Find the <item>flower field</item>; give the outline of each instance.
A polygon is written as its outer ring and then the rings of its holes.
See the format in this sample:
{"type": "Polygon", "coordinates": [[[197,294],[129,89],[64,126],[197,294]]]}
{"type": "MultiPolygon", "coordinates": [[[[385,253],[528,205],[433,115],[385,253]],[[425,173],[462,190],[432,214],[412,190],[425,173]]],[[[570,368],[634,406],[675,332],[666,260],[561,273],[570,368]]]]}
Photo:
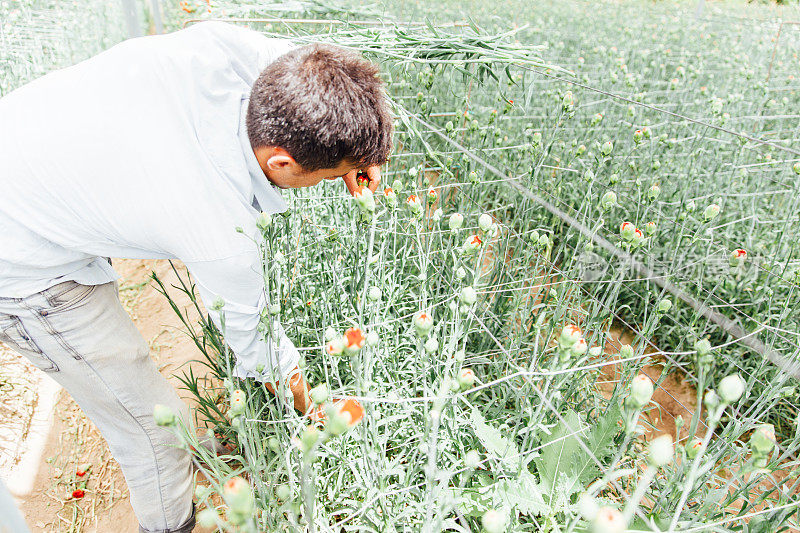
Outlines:
{"type": "MultiPolygon", "coordinates": [[[[602,4],[609,16],[597,20],[586,4],[557,4],[528,13],[523,3],[507,2],[495,8],[521,14],[516,27],[489,15],[455,26],[469,6],[387,6],[382,20],[418,20],[437,16],[439,24],[333,24],[250,22],[252,28],[302,41],[321,39],[357,49],[382,64],[397,117],[395,151],[384,172],[384,191],[347,197],[335,183],[294,193],[286,216],[261,217],[258,230],[270,306],[261,323],[266,337],[281,323],[303,354],[303,367],[326,422],[311,424],[260,385],[232,378],[223,334],[206,321],[193,335],[206,353],[212,377],[187,375],[184,385],[201,399],[199,417],[232,452],[219,457],[205,452],[190,431],[184,433],[209,484],[198,488],[201,522],[230,531],[787,531],[797,527],[798,371],[798,161],[797,33],[786,29],[769,67],[777,28],[765,8],[738,19],[716,5],[694,19],[690,8],[602,4]],[[668,379],[685,382],[695,393],[678,417],[654,401],[654,389],[669,397],[668,379]],[[345,409],[336,399],[354,397],[345,409]]],[[[237,18],[269,17],[252,6],[224,5],[218,12],[237,18]]],[[[321,9],[317,4],[293,16],[315,19],[321,9]]],[[[361,11],[350,16],[361,21],[375,14],[361,11]]],[[[329,17],[348,18],[341,6],[329,17]]]]}
{"type": "MultiPolygon", "coordinates": [[[[380,63],[397,119],[393,153],[374,196],[364,189],[351,198],[338,182],[285,193],[291,208],[281,216],[262,216],[249,231],[263,254],[263,276],[269,303],[259,326],[268,339],[282,326],[304,356],[301,363],[323,420],[313,423],[295,411],[284,383],[275,396],[256,381],[235,379],[222,329],[207,320],[185,324],[205,359],[209,374],[187,373],[181,381],[198,400],[197,421],[226,448],[222,455],[208,451],[198,433],[159,411],[155,416],[182,436],[199,472],[196,496],[200,524],[225,531],[390,532],[394,531],[581,532],[665,531],[772,532],[800,530],[799,410],[800,260],[800,26],[780,23],[800,20],[798,9],[730,2],[467,2],[295,3],[264,6],[234,2],[176,1],[165,19],[175,30],[195,18],[249,19],[250,28],[302,42],[321,40],[353,48],[380,63]]],[[[39,56],[27,62],[23,50],[0,67],[0,93],[69,58],[39,56]]],[[[26,5],[14,15],[33,22],[43,12],[26,5]]],[[[177,287],[196,300],[190,278],[177,287]]],[[[93,51],[110,33],[82,46],[93,51]]]]}

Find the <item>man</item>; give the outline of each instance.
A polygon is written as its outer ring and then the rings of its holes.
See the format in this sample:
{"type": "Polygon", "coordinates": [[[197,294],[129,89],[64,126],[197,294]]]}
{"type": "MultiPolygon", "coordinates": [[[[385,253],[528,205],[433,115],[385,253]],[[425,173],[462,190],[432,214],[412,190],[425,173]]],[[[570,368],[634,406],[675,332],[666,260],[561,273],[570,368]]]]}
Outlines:
{"type": "MultiPolygon", "coordinates": [[[[374,191],[391,147],[392,122],[377,68],[356,54],[330,45],[297,46],[231,25],[209,21],[172,34],[132,39],[77,65],[47,75],[0,99],[0,338],[60,383],[100,429],[122,468],[142,532],[185,532],[194,528],[190,461],[167,430],[157,427],[152,416],[154,404],[166,404],[188,421],[188,410],[148,356],[148,346],[117,300],[116,275],[107,258],[177,258],[186,264],[208,309],[217,298],[224,300],[226,340],[237,357],[236,375],[265,381],[290,379],[297,409],[308,411],[307,385],[297,371],[298,352],[283,333],[276,347],[256,331],[265,298],[258,251],[251,239],[258,234],[254,224],[260,211],[274,213],[287,209],[279,189],[312,186],[322,180],[342,177],[351,193],[356,189],[356,171],[364,170],[374,191]]],[[[219,314],[211,309],[212,319],[219,324],[219,314]]]]}

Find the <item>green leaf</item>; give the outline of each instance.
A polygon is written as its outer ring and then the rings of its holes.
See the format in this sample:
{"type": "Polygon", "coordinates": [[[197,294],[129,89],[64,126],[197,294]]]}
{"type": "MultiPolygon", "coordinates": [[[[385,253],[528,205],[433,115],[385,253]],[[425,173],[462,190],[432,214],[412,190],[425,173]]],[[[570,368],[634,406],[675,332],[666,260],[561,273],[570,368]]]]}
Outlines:
{"type": "Polygon", "coordinates": [[[544,500],[543,493],[534,476],[525,470],[523,471],[517,480],[505,480],[501,481],[495,485],[494,496],[494,506],[498,508],[506,505],[514,508],[517,512],[531,516],[536,516],[550,513],[550,507],[544,500]]]}
{"type": "Polygon", "coordinates": [[[586,428],[581,419],[574,411],[569,410],[563,418],[566,423],[560,422],[553,430],[551,434],[542,440],[542,448],[540,456],[534,460],[539,473],[542,486],[549,495],[551,503],[555,496],[554,492],[561,479],[562,475],[574,475],[587,468],[586,464],[589,458],[581,448],[578,439],[586,440],[586,428]]]}
{"type": "Polygon", "coordinates": [[[510,469],[515,469],[519,468],[521,458],[517,446],[510,440],[505,438],[499,430],[487,424],[484,418],[478,409],[473,406],[470,418],[476,435],[488,453],[501,462],[506,467],[510,469]]]}

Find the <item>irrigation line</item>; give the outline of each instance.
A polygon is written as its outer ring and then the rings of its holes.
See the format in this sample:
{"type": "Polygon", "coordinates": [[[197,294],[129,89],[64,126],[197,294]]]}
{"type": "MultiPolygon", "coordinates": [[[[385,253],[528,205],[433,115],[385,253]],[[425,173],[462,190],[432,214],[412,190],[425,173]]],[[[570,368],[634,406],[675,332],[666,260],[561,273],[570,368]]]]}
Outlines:
{"type": "Polygon", "coordinates": [[[466,148],[442,133],[431,124],[413,114],[409,114],[410,117],[422,124],[442,139],[449,143],[502,180],[504,184],[545,209],[553,215],[559,218],[588,239],[617,258],[628,263],[641,277],[652,278],[654,283],[685,303],[701,316],[712,322],[736,340],[770,361],[786,373],[795,378],[800,380],[800,362],[793,361],[767,346],[757,337],[748,332],[729,318],[711,308],[668,280],[658,276],[653,270],[638,261],[628,253],[620,249],[604,238],[598,235],[573,217],[539,196],[513,178],[507,175],[466,148]]]}
{"type": "Polygon", "coordinates": [[[643,107],[713,129],[738,137],[743,138],[755,143],[765,145],[800,156],[800,150],[793,149],[785,146],[761,139],[753,137],[744,133],[737,132],[696,119],[692,118],[655,106],[634,100],[571,80],[541,71],[533,67],[528,67],[520,64],[519,67],[556,80],[561,81],[620,100],[643,107]]]}

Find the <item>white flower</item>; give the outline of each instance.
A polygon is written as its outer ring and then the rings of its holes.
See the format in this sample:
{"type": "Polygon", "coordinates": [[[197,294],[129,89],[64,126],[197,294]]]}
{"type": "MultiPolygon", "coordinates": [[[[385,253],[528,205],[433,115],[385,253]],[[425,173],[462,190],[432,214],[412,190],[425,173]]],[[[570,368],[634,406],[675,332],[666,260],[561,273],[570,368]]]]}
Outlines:
{"type": "Polygon", "coordinates": [[[479,453],[475,450],[471,450],[465,455],[464,460],[465,466],[471,469],[474,469],[479,467],[481,461],[481,457],[479,453]]]}
{"type": "Polygon", "coordinates": [[[380,289],[376,286],[372,286],[369,290],[368,295],[369,300],[373,301],[378,301],[381,297],[382,293],[380,289]]]}

